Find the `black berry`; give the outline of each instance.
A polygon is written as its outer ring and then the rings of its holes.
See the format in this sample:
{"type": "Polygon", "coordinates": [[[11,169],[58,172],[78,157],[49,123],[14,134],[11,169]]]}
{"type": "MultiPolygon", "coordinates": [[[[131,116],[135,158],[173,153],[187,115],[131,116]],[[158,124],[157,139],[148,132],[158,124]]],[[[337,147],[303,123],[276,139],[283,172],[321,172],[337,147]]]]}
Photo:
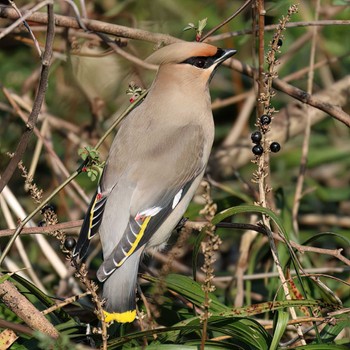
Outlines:
{"type": "Polygon", "coordinates": [[[273,142],[270,144],[270,148],[271,152],[272,152],[276,153],[280,151],[281,147],[279,143],[277,142],[273,142]]]}
{"type": "Polygon", "coordinates": [[[75,247],[76,243],[76,240],[72,237],[67,237],[64,242],[64,246],[67,250],[71,250],[75,247]]]}
{"type": "Polygon", "coordinates": [[[262,139],[262,135],[260,131],[256,131],[251,134],[251,138],[252,142],[256,144],[260,143],[261,139],[262,139]]]}
{"type": "Polygon", "coordinates": [[[261,155],[262,155],[263,151],[264,151],[262,146],[259,144],[257,145],[255,145],[252,149],[253,154],[258,156],[261,155]]]}
{"type": "Polygon", "coordinates": [[[271,120],[271,117],[270,116],[265,114],[266,115],[262,115],[260,118],[260,121],[262,125],[266,125],[270,124],[271,120]]]}
{"type": "Polygon", "coordinates": [[[280,46],[284,45],[283,44],[283,43],[282,39],[278,39],[277,45],[280,46]]]}
{"type": "Polygon", "coordinates": [[[45,220],[42,220],[38,223],[38,227],[42,227],[46,226],[46,221],[45,220]]]}
{"type": "Polygon", "coordinates": [[[42,215],[43,214],[47,211],[55,211],[55,207],[53,205],[49,204],[45,205],[41,210],[42,215]]]}

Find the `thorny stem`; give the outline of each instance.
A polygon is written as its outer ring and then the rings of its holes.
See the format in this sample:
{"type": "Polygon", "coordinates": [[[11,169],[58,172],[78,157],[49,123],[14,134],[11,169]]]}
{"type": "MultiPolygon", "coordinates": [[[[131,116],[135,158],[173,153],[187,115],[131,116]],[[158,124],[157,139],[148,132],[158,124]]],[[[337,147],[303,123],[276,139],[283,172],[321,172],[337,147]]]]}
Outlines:
{"type": "Polygon", "coordinates": [[[107,343],[108,337],[107,328],[107,324],[104,320],[103,305],[103,301],[99,297],[97,292],[98,288],[96,284],[87,277],[88,272],[85,264],[78,265],[75,261],[71,259],[71,261],[76,270],[75,276],[80,279],[80,281],[84,284],[91,294],[92,300],[96,308],[95,313],[101,321],[101,332],[97,331],[96,333],[101,333],[102,340],[102,349],[107,350],[107,343]]]}
{"type": "MultiPolygon", "coordinates": [[[[258,97],[262,96],[265,92],[264,77],[264,56],[265,58],[264,49],[264,34],[265,14],[266,12],[264,8],[264,0],[257,0],[257,5],[256,5],[258,16],[258,29],[259,27],[258,34],[259,38],[258,43],[259,47],[258,52],[258,63],[259,61],[258,70],[258,97]]],[[[257,108],[258,117],[263,114],[263,108],[262,104],[258,103],[257,108]]]]}
{"type": "MultiPolygon", "coordinates": [[[[282,18],[273,37],[266,59],[267,59],[268,67],[267,73],[264,73],[261,58],[263,51],[261,47],[263,44],[263,30],[264,26],[262,19],[265,13],[263,0],[258,0],[259,28],[259,83],[258,116],[257,125],[261,131],[263,136],[262,140],[262,144],[264,151],[262,155],[257,157],[256,162],[259,168],[253,176],[253,181],[258,183],[259,191],[259,205],[267,208],[266,195],[270,190],[266,184],[266,179],[268,175],[269,154],[266,149],[268,145],[266,134],[271,128],[261,124],[259,117],[263,114],[269,115],[271,117],[275,111],[271,104],[271,100],[274,95],[272,87],[273,79],[277,77],[276,66],[279,62],[276,58],[276,53],[278,53],[280,45],[279,41],[283,38],[282,32],[285,28],[285,24],[290,20],[292,14],[297,12],[297,6],[293,5],[289,8],[287,16],[282,18]]],[[[286,299],[291,301],[291,298],[286,278],[285,278],[271,230],[270,219],[267,215],[262,216],[263,225],[265,226],[269,241],[272,255],[282,286],[286,299]]],[[[299,336],[303,345],[306,345],[300,324],[297,324],[296,327],[298,336],[299,336]]],[[[289,308],[292,319],[295,320],[297,316],[294,308],[289,308]]]]}
{"type": "Polygon", "coordinates": [[[211,315],[209,311],[211,300],[208,294],[215,290],[215,286],[211,283],[214,276],[214,271],[213,264],[215,261],[215,253],[219,248],[221,244],[221,240],[215,232],[215,226],[211,222],[216,213],[217,207],[214,203],[210,195],[210,187],[209,183],[205,182],[205,192],[204,196],[206,203],[205,207],[201,210],[200,214],[203,214],[208,223],[204,228],[206,235],[206,241],[202,241],[202,249],[204,257],[204,262],[201,269],[205,274],[205,279],[201,289],[204,291],[204,300],[202,304],[204,311],[200,318],[200,320],[203,325],[200,349],[204,350],[207,337],[207,331],[208,321],[211,315]]]}

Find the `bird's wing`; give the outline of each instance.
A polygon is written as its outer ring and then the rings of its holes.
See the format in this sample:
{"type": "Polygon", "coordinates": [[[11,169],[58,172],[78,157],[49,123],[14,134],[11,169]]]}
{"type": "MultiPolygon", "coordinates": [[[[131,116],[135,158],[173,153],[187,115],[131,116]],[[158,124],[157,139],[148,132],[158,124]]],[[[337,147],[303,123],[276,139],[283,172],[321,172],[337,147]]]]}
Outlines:
{"type": "Polygon", "coordinates": [[[95,194],[90,203],[88,210],[86,214],[82,225],[77,243],[73,252],[73,258],[79,257],[81,259],[86,255],[89,245],[90,241],[95,235],[98,231],[101,224],[104,210],[106,202],[108,196],[102,194],[99,186],[95,194]]]}
{"type": "MultiPolygon", "coordinates": [[[[130,202],[130,215],[125,229],[120,239],[110,254],[106,256],[104,262],[98,271],[97,276],[100,281],[104,281],[112,272],[118,268],[137,250],[146,244],[181,202],[188,192],[194,191],[191,186],[196,178],[203,173],[207,160],[203,158],[205,143],[203,128],[197,125],[188,125],[173,131],[165,143],[155,151],[153,150],[151,157],[147,156],[150,152],[145,144],[145,157],[138,155],[139,160],[129,174],[131,182],[134,174],[141,174],[133,191],[130,202]]],[[[169,230],[174,229],[170,226],[169,230]]]]}

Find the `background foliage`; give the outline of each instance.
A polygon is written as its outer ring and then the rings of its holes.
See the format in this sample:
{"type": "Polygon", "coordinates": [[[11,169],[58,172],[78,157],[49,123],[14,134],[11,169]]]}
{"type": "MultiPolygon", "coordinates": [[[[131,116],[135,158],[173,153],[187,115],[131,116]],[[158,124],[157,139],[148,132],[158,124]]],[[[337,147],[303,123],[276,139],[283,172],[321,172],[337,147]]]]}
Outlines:
{"type": "MultiPolygon", "coordinates": [[[[33,332],[6,303],[0,303],[0,341],[8,339],[5,330],[13,330],[17,337],[10,349],[20,349],[89,347],[167,349],[181,349],[204,348],[257,349],[297,348],[302,349],[343,349],[350,344],[349,316],[350,298],[349,288],[350,192],[349,122],[343,123],[334,116],[301,104],[286,90],[277,89],[270,103],[276,112],[265,142],[278,141],[283,149],[277,154],[269,153],[263,156],[269,158],[268,177],[252,183],[259,162],[251,151],[250,133],[257,129],[256,121],[259,116],[254,80],[244,69],[221,67],[210,85],[217,136],[206,176],[211,188],[209,195],[206,186],[200,188],[186,214],[189,220],[183,231],[174,234],[166,251],[145,257],[140,282],[144,297],[139,302],[140,320],[130,325],[109,327],[108,345],[93,329],[100,327],[91,298],[86,296],[48,314],[46,318],[59,332],[60,340],[53,340],[42,332],[33,332]],[[266,232],[257,224],[270,217],[279,261],[293,300],[286,300],[266,232]],[[295,199],[305,138],[309,146],[299,209],[294,217],[295,199]],[[288,310],[291,306],[295,307],[305,342],[297,338],[295,323],[288,310]],[[266,191],[267,206],[262,205],[259,185],[265,179],[270,190],[266,191]],[[210,257],[202,253],[203,240],[207,247],[218,235],[222,244],[211,244],[210,257]],[[213,266],[215,276],[208,285],[202,282],[206,276],[213,277],[206,266],[213,266]],[[308,116],[312,125],[310,136],[305,135],[308,116]],[[217,226],[216,232],[211,225],[199,231],[208,220],[217,226]],[[295,245],[288,246],[279,239],[280,235],[295,245]],[[292,260],[293,250],[301,265],[292,260]],[[92,325],[91,334],[86,331],[86,324],[92,325]]],[[[77,152],[87,146],[94,146],[135,95],[126,93],[131,82],[143,88],[148,87],[155,73],[115,52],[91,32],[56,26],[53,55],[45,101],[36,124],[44,143],[33,135],[23,156],[23,163],[39,188],[35,188],[22,169],[16,171],[0,196],[0,249],[4,249],[9,240],[9,231],[37,207],[32,194],[46,198],[83,163],[77,152]]],[[[86,288],[67,259],[69,252],[62,246],[67,236],[76,236],[90,197],[97,185],[83,172],[51,200],[49,209],[30,220],[28,227],[44,226],[45,235],[22,234],[5,258],[0,286],[11,281],[36,309],[42,311],[72,296],[81,294],[86,288]],[[64,230],[48,234],[45,225],[56,223],[55,214],[60,223],[66,223],[64,230]],[[16,272],[10,278],[6,271],[16,272]]],[[[312,93],[323,102],[341,106],[345,113],[349,111],[350,60],[349,9],[347,1],[321,0],[319,11],[316,1],[303,1],[289,23],[302,22],[284,30],[280,49],[276,53],[278,78],[307,92],[310,55],[315,44],[315,65],[313,69],[312,93]],[[312,40],[315,18],[322,22],[312,40]]],[[[207,18],[204,34],[226,19],[242,5],[244,1],[171,1],[121,1],[98,0],[74,2],[81,16],[103,22],[147,31],[149,36],[142,40],[119,38],[120,49],[141,61],[162,43],[152,33],[170,34],[169,39],[195,40],[196,31],[182,29],[197,26],[199,21],[207,18]]],[[[40,75],[40,58],[25,27],[21,24],[0,40],[0,78],[2,93],[0,97],[0,175],[5,170],[25,128],[25,121],[31,111],[40,75]]],[[[265,20],[264,45],[266,53],[275,32],[268,26],[277,24],[294,2],[284,1],[257,1],[207,39],[213,45],[238,49],[235,61],[258,68],[258,38],[251,31],[255,12],[262,3],[266,11],[265,20]]],[[[88,277],[93,280],[101,260],[99,241],[95,241],[88,262],[88,277]]],[[[55,1],[54,14],[76,17],[72,1],[55,1]]],[[[45,45],[46,25],[27,20],[42,49],[45,45]]],[[[114,132],[99,148],[101,160],[105,160],[114,132]]],[[[21,12],[32,7],[34,3],[15,1],[21,12]]],[[[1,11],[1,32],[12,23],[1,11]]],[[[10,4],[2,0],[1,10],[10,4]]]]}

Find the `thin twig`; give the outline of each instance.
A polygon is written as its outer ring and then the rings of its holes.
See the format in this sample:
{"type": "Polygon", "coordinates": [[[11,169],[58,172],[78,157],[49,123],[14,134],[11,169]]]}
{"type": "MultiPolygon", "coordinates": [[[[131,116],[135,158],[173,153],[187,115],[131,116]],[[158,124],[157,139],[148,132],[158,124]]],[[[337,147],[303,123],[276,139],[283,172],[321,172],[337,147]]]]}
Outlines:
{"type": "MultiPolygon", "coordinates": [[[[63,230],[76,229],[81,227],[83,220],[75,220],[42,227],[36,227],[24,228],[20,231],[22,235],[29,234],[48,234],[58,230],[63,230]]],[[[316,247],[301,245],[293,241],[290,241],[290,245],[301,252],[311,252],[333,256],[343,262],[350,267],[350,260],[343,256],[341,249],[328,249],[316,247]]],[[[266,231],[262,226],[243,223],[234,223],[222,222],[216,225],[217,227],[242,230],[252,230],[266,235],[266,231]]],[[[192,229],[201,230],[206,224],[206,222],[197,222],[187,221],[184,225],[192,229]]],[[[3,237],[11,236],[17,231],[14,229],[5,229],[0,231],[0,238],[3,237]]],[[[283,242],[285,241],[278,233],[273,233],[273,239],[283,242]]],[[[174,268],[185,273],[190,271],[187,269],[183,270],[181,266],[176,265],[176,261],[174,268]]],[[[154,256],[158,259],[163,261],[160,253],[154,252],[154,256]]],[[[332,219],[330,226],[334,224],[332,219]]],[[[164,257],[164,262],[168,258],[164,257]]],[[[334,216],[334,223],[336,219],[334,216]]]]}
{"type": "MultiPolygon", "coordinates": [[[[46,150],[50,156],[52,160],[59,169],[62,174],[67,177],[69,176],[69,173],[62,161],[58,156],[52,147],[50,143],[40,132],[35,126],[34,128],[34,133],[37,137],[44,145],[46,150]]],[[[4,87],[2,89],[4,94],[8,99],[16,114],[18,114],[23,121],[26,121],[27,118],[25,113],[21,110],[17,104],[19,104],[27,110],[30,108],[26,105],[24,105],[23,100],[18,96],[12,93],[4,87]]],[[[89,199],[81,187],[76,181],[72,181],[70,184],[80,196],[84,200],[82,201],[77,197],[73,191],[69,191],[69,194],[78,205],[83,208],[87,208],[86,203],[89,203],[89,199]]],[[[60,121],[64,124],[62,120],[60,121]]]]}
{"type": "MultiPolygon", "coordinates": [[[[48,234],[58,230],[76,229],[82,226],[83,220],[74,220],[76,221],[71,221],[62,223],[58,223],[58,224],[40,227],[31,227],[26,228],[26,227],[21,230],[21,235],[32,234],[48,234]]],[[[12,236],[16,231],[16,229],[3,229],[5,230],[0,230],[0,238],[3,237],[12,236]]]]}
{"type": "MultiPolygon", "coordinates": [[[[53,0],[45,0],[36,5],[31,9],[27,11],[26,11],[24,15],[21,15],[21,14],[17,8],[12,6],[13,8],[2,5],[0,5],[0,16],[1,18],[2,10],[5,8],[11,9],[13,11],[12,15],[13,19],[18,19],[0,33],[0,40],[10,33],[10,32],[22,23],[22,22],[25,23],[25,20],[32,16],[33,14],[42,8],[48,5],[49,4],[53,4],[53,0]]],[[[41,51],[39,54],[40,58],[41,56],[41,51]]],[[[28,28],[26,25],[26,29],[28,30],[28,28]]]]}
{"type": "MultiPolygon", "coordinates": [[[[115,25],[93,20],[83,20],[83,22],[89,30],[92,30],[96,32],[101,32],[127,38],[139,40],[144,40],[150,42],[168,44],[181,41],[180,39],[167,35],[156,33],[151,33],[146,31],[115,25]]],[[[341,108],[330,103],[324,103],[313,96],[311,96],[304,91],[282,81],[278,79],[274,79],[273,85],[276,89],[280,90],[304,103],[312,105],[314,107],[324,111],[340,121],[350,127],[350,116],[341,109],[341,108]]],[[[254,76],[254,69],[244,63],[244,65],[239,61],[234,59],[230,59],[223,64],[251,77],[254,76]]],[[[81,28],[77,20],[73,18],[64,16],[56,15],[55,20],[56,25],[70,28],[79,29],[81,28]]],[[[18,16],[14,10],[7,6],[0,5],[0,17],[3,17],[17,20],[18,16]]],[[[39,23],[47,23],[47,15],[40,13],[35,13],[27,18],[31,21],[39,23]]]]}
{"type": "MultiPolygon", "coordinates": [[[[33,179],[35,174],[36,169],[38,164],[42,149],[43,145],[43,141],[39,138],[37,141],[33,155],[30,167],[28,173],[28,177],[33,179]]],[[[49,124],[48,118],[45,118],[42,123],[41,129],[40,130],[40,134],[44,137],[46,136],[48,129],[48,122],[49,124]]],[[[27,190],[27,187],[25,187],[25,190],[27,190]]]]}
{"type": "MultiPolygon", "coordinates": [[[[251,143],[249,138],[246,136],[240,138],[237,143],[229,148],[220,148],[212,155],[211,160],[213,166],[211,168],[214,173],[220,174],[219,176],[229,177],[236,173],[239,168],[250,162],[252,158],[251,143]]],[[[270,132],[270,139],[275,140],[282,143],[287,142],[304,131],[305,123],[304,113],[300,103],[292,101],[275,114],[274,122],[274,126],[270,132]]],[[[320,100],[344,107],[348,105],[348,93],[350,86],[350,75],[336,82],[329,87],[312,96],[320,100]]],[[[313,108],[311,112],[311,116],[312,124],[316,124],[328,116],[322,110],[313,108]]],[[[339,146],[342,152],[350,152],[350,146],[345,143],[339,146]]]]}
{"type": "MultiPolygon", "coordinates": [[[[36,286],[46,294],[47,292],[44,286],[38,277],[35,270],[32,265],[28,256],[26,249],[25,249],[21,239],[20,240],[20,236],[15,242],[18,252],[23,262],[26,271],[36,286]]],[[[0,205],[8,227],[15,228],[16,226],[13,218],[10,211],[7,202],[11,199],[7,196],[0,195],[0,205]]]]}
{"type": "Polygon", "coordinates": [[[206,34],[203,37],[202,36],[200,41],[204,41],[209,37],[215,32],[226,24],[228,23],[245,9],[253,0],[246,0],[246,2],[236,11],[228,18],[218,25],[216,26],[206,34]]]}
{"type": "MultiPolygon", "coordinates": [[[[283,16],[278,26],[270,43],[270,48],[266,56],[268,67],[266,74],[263,67],[264,57],[263,52],[264,38],[263,34],[264,26],[263,19],[265,15],[264,0],[257,0],[257,4],[259,20],[259,53],[258,98],[258,114],[256,124],[261,132],[262,136],[261,144],[263,148],[262,154],[256,156],[255,162],[259,167],[253,175],[253,182],[258,183],[259,193],[259,205],[263,207],[268,207],[267,199],[267,195],[271,190],[268,186],[269,181],[267,181],[269,174],[269,156],[267,134],[271,130],[270,123],[265,124],[260,120],[263,114],[267,116],[271,119],[275,111],[271,104],[271,100],[274,95],[272,87],[273,80],[277,77],[277,72],[276,67],[279,62],[276,57],[276,53],[279,53],[280,43],[283,37],[282,33],[287,22],[289,22],[293,13],[297,12],[297,6],[293,5],[289,8],[287,16],[283,16]]],[[[281,265],[278,251],[271,230],[270,218],[266,215],[262,215],[262,221],[266,231],[274,264],[278,272],[282,287],[286,300],[291,300],[288,284],[281,265]]],[[[303,345],[306,345],[302,331],[301,326],[297,323],[296,328],[297,333],[301,339],[303,345]]],[[[297,318],[296,312],[294,308],[290,306],[289,312],[293,320],[297,318]]],[[[286,238],[285,242],[289,248],[290,244],[286,238]]],[[[290,254],[294,253],[291,249],[290,254]]]]}
{"type": "Polygon", "coordinates": [[[29,142],[31,136],[40,112],[42,104],[44,100],[48,84],[48,77],[50,65],[50,61],[52,56],[52,51],[54,36],[54,29],[55,25],[54,23],[53,4],[48,4],[48,26],[45,50],[42,59],[42,65],[38,91],[33,104],[33,108],[26,125],[26,129],[22,135],[13,157],[7,166],[0,179],[0,193],[11,178],[16,168],[19,161],[21,160],[29,142]]]}
{"type": "MultiPolygon", "coordinates": [[[[346,25],[350,25],[350,20],[336,20],[332,19],[332,20],[305,21],[294,22],[290,22],[286,24],[286,28],[306,27],[311,26],[323,26],[346,25]]],[[[241,36],[254,33],[253,29],[247,29],[243,30],[224,33],[209,37],[204,41],[209,42],[213,42],[222,40],[233,37],[241,36]]],[[[264,30],[265,32],[277,30],[275,29],[279,26],[275,24],[265,25],[264,30]]]]}
{"type": "Polygon", "coordinates": [[[148,90],[145,91],[139,95],[138,99],[131,104],[122,114],[117,117],[110,127],[100,139],[94,148],[97,149],[98,149],[107,137],[116,127],[129,112],[133,109],[140,103],[142,103],[143,98],[144,99],[148,92],[148,90]]]}
{"type": "MultiPolygon", "coordinates": [[[[304,91],[294,86],[289,84],[281,79],[275,78],[272,84],[273,87],[302,102],[310,105],[325,112],[339,121],[350,127],[350,115],[343,111],[341,107],[333,104],[329,102],[324,102],[324,99],[319,98],[314,95],[311,95],[304,91]]],[[[254,79],[254,68],[235,59],[231,58],[224,63],[224,65],[228,65],[229,67],[250,77],[254,79]]],[[[343,78],[350,80],[350,76],[343,78]]]]}
{"type": "MultiPolygon", "coordinates": [[[[42,52],[39,43],[36,38],[30,27],[26,21],[24,20],[23,19],[23,24],[28,31],[34,43],[34,45],[38,53],[40,58],[42,57],[42,52]]],[[[22,18],[20,11],[16,5],[12,0],[9,0],[10,5],[12,6],[21,18],[22,18]]],[[[43,8],[45,5],[45,1],[41,4],[43,8]],[[42,4],[44,3],[44,5],[42,4]]],[[[50,3],[54,3],[53,2],[52,0],[51,1],[50,3]]],[[[1,37],[0,39],[1,41],[1,37]]]]}
{"type": "MultiPolygon", "coordinates": [[[[148,31],[117,25],[95,20],[81,19],[81,22],[85,25],[87,29],[96,32],[101,32],[107,34],[114,35],[119,37],[151,42],[159,44],[161,43],[168,44],[180,41],[181,40],[166,34],[148,32],[148,31]]],[[[55,15],[55,25],[67,28],[81,29],[81,26],[76,18],[59,15],[55,15]]],[[[12,19],[18,19],[18,14],[9,6],[0,5],[0,17],[12,19]]],[[[26,17],[26,11],[23,16],[23,17],[33,22],[45,24],[47,21],[47,15],[39,12],[33,13],[26,17]]]]}
{"type": "Polygon", "coordinates": [[[75,295],[71,297],[67,298],[63,301],[44,310],[42,312],[43,315],[46,315],[59,309],[74,302],[79,299],[91,294],[90,290],[86,292],[79,295],[75,295]]]}
{"type": "Polygon", "coordinates": [[[0,259],[0,267],[5,257],[8,253],[12,246],[15,240],[23,229],[26,224],[27,223],[48,203],[49,203],[54,196],[59,192],[69,183],[76,177],[80,174],[81,170],[82,169],[79,169],[76,171],[70,176],[59,186],[44,200],[43,200],[41,204],[23,220],[21,222],[18,226],[7,245],[3,251],[1,256],[0,259]]]}
{"type": "MultiPolygon", "coordinates": [[[[308,162],[309,147],[311,131],[311,127],[310,106],[304,106],[306,118],[306,122],[303,141],[302,149],[302,153],[300,162],[299,173],[296,186],[292,211],[292,222],[294,231],[297,236],[299,233],[299,227],[297,218],[302,197],[303,186],[308,162]]],[[[312,27],[312,40],[309,63],[309,67],[307,89],[307,93],[311,95],[313,90],[313,81],[314,73],[315,55],[316,49],[317,31],[318,27],[312,27]]],[[[315,17],[316,22],[318,19],[320,7],[320,0],[317,0],[316,2],[315,17]]]]}
{"type": "MultiPolygon", "coordinates": [[[[258,72],[257,76],[258,90],[258,98],[265,94],[264,73],[264,68],[265,56],[264,45],[265,43],[264,38],[264,34],[265,16],[266,12],[264,8],[264,0],[256,0],[256,4],[258,19],[258,32],[257,30],[258,36],[258,72]]],[[[257,118],[264,114],[264,107],[262,103],[257,103],[257,118]]]]}

